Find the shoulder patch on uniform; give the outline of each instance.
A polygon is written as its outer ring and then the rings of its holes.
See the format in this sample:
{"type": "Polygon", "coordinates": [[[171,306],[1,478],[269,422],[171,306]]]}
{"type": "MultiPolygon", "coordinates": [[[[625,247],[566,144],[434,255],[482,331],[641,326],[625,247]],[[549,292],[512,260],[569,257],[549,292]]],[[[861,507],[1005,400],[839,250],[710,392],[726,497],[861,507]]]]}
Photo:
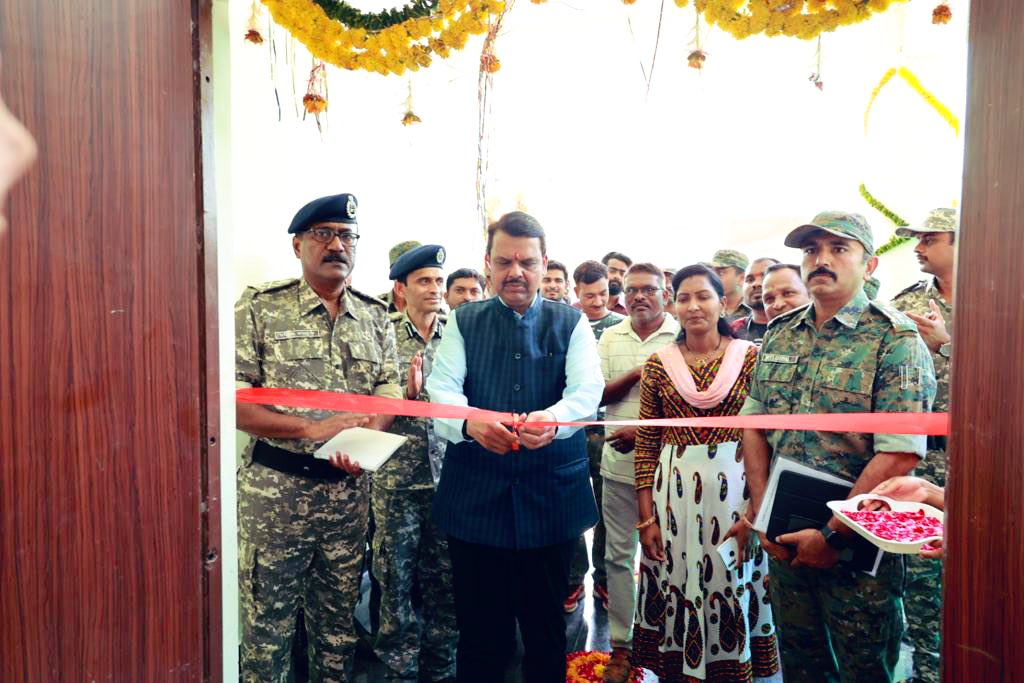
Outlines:
{"type": "Polygon", "coordinates": [[[360,291],[353,287],[349,286],[348,289],[351,293],[361,299],[370,303],[375,304],[384,308],[387,309],[387,305],[385,302],[378,298],[360,291]]]}
{"type": "Polygon", "coordinates": [[[894,300],[904,295],[912,293],[916,291],[925,289],[928,285],[928,280],[923,280],[916,282],[903,290],[902,290],[893,297],[894,300]]]}
{"type": "Polygon", "coordinates": [[[876,300],[870,300],[869,306],[886,317],[897,332],[912,332],[917,333],[918,329],[916,323],[900,311],[888,304],[882,303],[876,300]]]}
{"type": "Polygon", "coordinates": [[[300,281],[296,278],[286,279],[273,281],[250,286],[249,289],[253,289],[257,293],[264,293],[279,290],[294,285],[300,281]]]}
{"type": "Polygon", "coordinates": [[[770,320],[768,324],[770,328],[783,324],[786,321],[791,320],[804,311],[812,304],[809,303],[785,312],[770,320]]]}

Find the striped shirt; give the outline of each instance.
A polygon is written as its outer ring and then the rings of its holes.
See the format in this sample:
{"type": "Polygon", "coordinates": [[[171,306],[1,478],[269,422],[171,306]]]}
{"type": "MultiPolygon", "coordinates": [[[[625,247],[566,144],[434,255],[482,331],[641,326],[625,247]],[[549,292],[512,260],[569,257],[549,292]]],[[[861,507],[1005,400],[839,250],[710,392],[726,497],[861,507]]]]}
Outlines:
{"type": "MultiPolygon", "coordinates": [[[[609,382],[643,364],[653,353],[672,343],[679,331],[679,325],[671,315],[666,314],[660,328],[642,341],[633,329],[629,317],[606,330],[598,342],[598,352],[605,381],[609,382]]],[[[634,481],[634,452],[621,453],[605,443],[602,454],[601,471],[602,476],[617,482],[632,485],[634,481]]],[[[605,420],[624,420],[637,419],[640,411],[640,383],[637,382],[622,401],[608,405],[605,420]]],[[[608,425],[605,429],[606,437],[620,428],[608,425]]]]}

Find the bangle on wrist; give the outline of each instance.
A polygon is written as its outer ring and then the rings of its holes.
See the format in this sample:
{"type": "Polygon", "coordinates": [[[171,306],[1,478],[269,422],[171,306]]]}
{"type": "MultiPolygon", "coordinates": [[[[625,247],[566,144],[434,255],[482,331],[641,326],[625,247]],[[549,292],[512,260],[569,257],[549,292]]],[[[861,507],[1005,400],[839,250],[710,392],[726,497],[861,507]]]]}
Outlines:
{"type": "Polygon", "coordinates": [[[654,524],[656,520],[656,515],[651,515],[649,518],[641,522],[638,522],[635,526],[635,530],[641,530],[645,528],[654,524]]]}

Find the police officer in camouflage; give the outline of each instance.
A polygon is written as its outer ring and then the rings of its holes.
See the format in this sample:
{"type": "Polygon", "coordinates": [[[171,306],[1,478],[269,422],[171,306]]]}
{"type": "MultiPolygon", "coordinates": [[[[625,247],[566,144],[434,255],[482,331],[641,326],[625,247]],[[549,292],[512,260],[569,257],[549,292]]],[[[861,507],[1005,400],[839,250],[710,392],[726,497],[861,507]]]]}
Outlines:
{"type": "MultiPolygon", "coordinates": [[[[937,386],[934,408],[935,412],[947,412],[949,407],[949,375],[953,310],[955,238],[959,223],[957,212],[949,207],[932,210],[921,225],[898,228],[897,236],[917,238],[915,252],[923,272],[932,276],[903,290],[893,300],[893,306],[907,314],[917,324],[919,332],[931,352],[936,374],[937,386]]],[[[908,627],[906,639],[914,648],[914,681],[939,682],[940,629],[941,619],[941,564],[933,560],[911,555],[908,560],[908,579],[905,600],[908,627]]],[[[946,437],[929,437],[927,456],[916,469],[916,474],[941,487],[946,484],[946,437]]]]}
{"type": "MultiPolygon", "coordinates": [[[[827,211],[789,233],[784,244],[803,250],[802,271],[812,302],[774,318],[766,334],[742,415],[865,412],[920,412],[930,410],[935,392],[935,378],[931,358],[912,321],[894,308],[867,299],[863,286],[877,265],[871,230],[865,219],[857,214],[827,211]]],[[[823,527],[784,534],[775,539],[759,538],[771,558],[770,579],[786,681],[893,681],[904,627],[902,600],[905,566],[901,555],[885,554],[874,577],[838,563],[839,555],[853,532],[834,517],[823,527]]],[[[784,457],[855,482],[851,495],[869,492],[883,480],[910,472],[927,453],[924,436],[747,429],[743,442],[746,475],[752,501],[746,516],[752,520],[763,500],[772,455],[784,457]]]]}
{"type": "MultiPolygon", "coordinates": [[[[457,636],[451,566],[446,538],[430,518],[436,483],[439,479],[446,443],[436,435],[431,419],[398,416],[390,430],[409,439],[374,475],[371,502],[377,526],[373,541],[373,572],[382,589],[379,632],[375,650],[387,667],[389,680],[432,681],[454,679],[457,636]],[[419,616],[413,604],[414,585],[418,585],[421,604],[419,616]]],[[[396,260],[389,275],[407,306],[392,323],[396,334],[400,370],[406,382],[405,397],[409,400],[430,400],[423,388],[424,378],[428,376],[445,327],[440,311],[445,282],[442,269],[445,259],[444,248],[435,244],[412,249],[396,260]]]]}
{"type": "Polygon", "coordinates": [[[726,294],[726,321],[731,323],[737,320],[752,315],[752,309],[743,302],[743,288],[746,271],[750,264],[749,258],[738,250],[724,249],[715,252],[709,265],[716,273],[722,281],[726,294]]]}
{"type": "MultiPolygon", "coordinates": [[[[239,586],[242,617],[240,679],[259,683],[287,681],[297,613],[303,610],[309,638],[310,675],[313,681],[349,681],[354,647],[353,610],[357,599],[369,504],[366,479],[345,454],[334,454],[329,461],[314,458],[313,452],[340,431],[357,425],[386,430],[393,419],[307,409],[279,408],[237,403],[237,427],[251,435],[238,476],[239,586]]],[[[402,398],[394,334],[383,303],[346,285],[355,263],[358,234],[356,197],[347,193],[319,198],[302,207],[289,226],[294,254],[302,263],[302,277],[248,287],[236,304],[236,378],[239,386],[333,391],[402,398]]]]}
{"type": "MultiPolygon", "coordinates": [[[[405,308],[406,303],[401,294],[396,291],[396,287],[393,286],[391,290],[378,296],[378,298],[386,304],[392,320],[397,320],[405,308]]],[[[412,240],[397,243],[388,251],[389,261],[389,267],[393,267],[398,259],[405,254],[412,250],[422,246],[420,242],[412,240]]]]}

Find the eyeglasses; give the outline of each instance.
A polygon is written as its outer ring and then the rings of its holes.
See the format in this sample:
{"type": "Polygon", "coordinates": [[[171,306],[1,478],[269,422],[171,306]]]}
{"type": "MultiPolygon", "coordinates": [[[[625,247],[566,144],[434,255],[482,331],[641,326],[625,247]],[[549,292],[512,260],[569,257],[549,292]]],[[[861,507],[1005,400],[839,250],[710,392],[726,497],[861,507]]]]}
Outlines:
{"type": "Polygon", "coordinates": [[[662,287],[647,286],[639,288],[628,287],[624,290],[626,297],[631,297],[635,296],[639,293],[643,293],[645,296],[650,297],[654,296],[657,292],[662,291],[662,287]]]}
{"type": "Polygon", "coordinates": [[[344,246],[355,246],[360,237],[358,233],[351,231],[338,231],[327,228],[315,228],[308,231],[312,238],[316,241],[323,244],[330,244],[336,236],[344,246]]]}

